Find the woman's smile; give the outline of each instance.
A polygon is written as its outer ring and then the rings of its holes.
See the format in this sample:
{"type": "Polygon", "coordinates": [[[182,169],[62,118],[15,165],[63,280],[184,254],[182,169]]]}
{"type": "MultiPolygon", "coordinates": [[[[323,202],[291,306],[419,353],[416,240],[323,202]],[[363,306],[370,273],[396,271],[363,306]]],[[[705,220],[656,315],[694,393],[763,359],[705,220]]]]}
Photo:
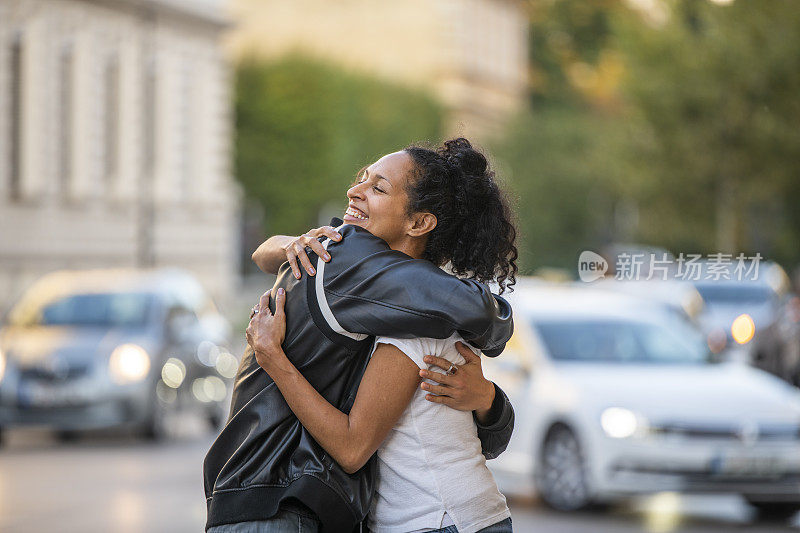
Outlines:
{"type": "Polygon", "coordinates": [[[369,217],[365,213],[354,206],[351,205],[347,208],[344,219],[346,222],[349,218],[359,220],[367,220],[369,217]]]}

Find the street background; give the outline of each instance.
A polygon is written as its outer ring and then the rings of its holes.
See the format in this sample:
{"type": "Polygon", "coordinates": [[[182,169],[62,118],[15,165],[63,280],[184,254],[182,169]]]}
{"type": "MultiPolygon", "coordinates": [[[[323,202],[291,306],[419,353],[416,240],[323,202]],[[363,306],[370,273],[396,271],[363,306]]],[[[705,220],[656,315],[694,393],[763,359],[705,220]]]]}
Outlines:
{"type": "MultiPolygon", "coordinates": [[[[201,475],[198,466],[212,441],[194,421],[188,421],[176,432],[173,440],[163,445],[135,443],[109,435],[95,436],[91,440],[59,445],[42,432],[27,431],[17,434],[4,451],[0,467],[0,530],[10,533],[55,530],[65,532],[105,531],[112,532],[194,532],[202,530],[205,520],[201,475]]],[[[794,528],[774,523],[754,524],[751,512],[737,497],[716,495],[680,497],[678,505],[663,510],[644,501],[614,507],[609,510],[591,510],[567,515],[543,508],[535,499],[509,499],[515,531],[564,533],[595,532],[659,532],[672,531],[688,533],[741,531],[764,533],[796,531],[800,523],[796,523],[794,528]]]]}
{"type": "Polygon", "coordinates": [[[250,308],[274,282],[250,261],[251,252],[270,234],[298,235],[344,213],[345,191],[361,167],[410,144],[463,135],[485,150],[517,213],[521,282],[515,306],[519,332],[490,372],[511,396],[517,413],[516,441],[493,467],[510,502],[516,531],[782,531],[800,528],[800,441],[800,99],[800,9],[794,0],[265,0],[5,0],[0,3],[0,514],[0,531],[199,531],[205,519],[201,461],[224,420],[250,308]],[[602,507],[584,500],[584,471],[602,463],[598,476],[639,475],[629,496],[602,507]],[[709,276],[715,262],[733,266],[740,255],[760,275],[746,283],[709,276]],[[575,333],[545,332],[549,319],[583,317],[585,302],[620,313],[594,316],[598,323],[560,323],[575,333]],[[675,375],[625,375],[621,367],[674,365],[675,375]],[[658,259],[670,264],[668,282],[644,285],[658,259]],[[530,486],[536,467],[554,479],[545,496],[530,486]],[[679,277],[686,257],[701,258],[700,278],[679,277]],[[543,470],[547,450],[567,454],[563,469],[543,470]],[[590,363],[595,383],[585,383],[570,372],[590,363]],[[150,314],[143,292],[170,303],[150,314]],[[703,494],[685,494],[695,481],[706,483],[703,494]],[[517,473],[526,484],[502,479],[500,471],[517,473]],[[662,328],[642,334],[640,319],[662,328]],[[631,457],[651,464],[623,465],[631,457]]]}

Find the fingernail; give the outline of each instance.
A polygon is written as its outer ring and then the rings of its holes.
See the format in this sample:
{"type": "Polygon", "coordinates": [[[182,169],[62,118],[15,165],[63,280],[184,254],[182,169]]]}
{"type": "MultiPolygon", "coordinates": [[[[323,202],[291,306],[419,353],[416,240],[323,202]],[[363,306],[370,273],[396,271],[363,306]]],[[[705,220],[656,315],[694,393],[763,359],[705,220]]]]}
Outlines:
{"type": "Polygon", "coordinates": [[[315,273],[315,269],[311,268],[309,271],[311,275],[314,275],[315,273]]]}
{"type": "Polygon", "coordinates": [[[301,275],[298,273],[295,274],[296,279],[300,279],[301,275]]]}
{"type": "Polygon", "coordinates": [[[340,236],[342,235],[337,233],[335,237],[336,240],[340,240],[342,237],[340,236]]]}
{"type": "Polygon", "coordinates": [[[324,257],[325,260],[328,261],[330,260],[330,256],[329,254],[325,254],[324,257]]]}
{"type": "Polygon", "coordinates": [[[285,291],[284,288],[279,288],[278,290],[278,294],[280,295],[284,295],[285,291]]]}

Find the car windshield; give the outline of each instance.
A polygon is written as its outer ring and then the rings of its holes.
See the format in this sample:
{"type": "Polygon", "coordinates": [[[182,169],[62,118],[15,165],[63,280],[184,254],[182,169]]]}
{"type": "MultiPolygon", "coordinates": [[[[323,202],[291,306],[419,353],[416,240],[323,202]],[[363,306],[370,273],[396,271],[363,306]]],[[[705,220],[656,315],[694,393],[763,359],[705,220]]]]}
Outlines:
{"type": "Polygon", "coordinates": [[[774,293],[769,287],[757,285],[733,284],[699,284],[695,286],[705,302],[712,304],[763,304],[769,302],[774,293]]]}
{"type": "Polygon", "coordinates": [[[709,359],[709,353],[701,335],[689,326],[677,320],[669,320],[664,324],[627,321],[599,320],[568,321],[539,321],[534,324],[552,358],[558,361],[604,362],[623,363],[706,363],[709,359]]]}
{"type": "Polygon", "coordinates": [[[141,293],[87,293],[85,294],[73,294],[49,301],[43,305],[33,308],[26,309],[27,313],[23,313],[14,322],[21,325],[116,327],[141,327],[147,322],[150,305],[152,299],[150,295],[141,293]]]}

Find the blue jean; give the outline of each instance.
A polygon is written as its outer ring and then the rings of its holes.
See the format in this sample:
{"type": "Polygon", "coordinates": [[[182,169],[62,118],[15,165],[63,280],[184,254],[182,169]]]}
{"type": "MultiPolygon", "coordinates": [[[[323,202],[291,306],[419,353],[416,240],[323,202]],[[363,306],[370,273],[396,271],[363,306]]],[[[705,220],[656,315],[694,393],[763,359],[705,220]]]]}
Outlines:
{"type": "Polygon", "coordinates": [[[208,529],[206,533],[318,533],[320,526],[319,521],[309,509],[304,506],[288,502],[281,505],[277,514],[268,520],[244,522],[214,526],[208,529]]]}
{"type": "MultiPolygon", "coordinates": [[[[478,531],[477,533],[512,533],[512,521],[510,517],[504,520],[491,525],[478,531]]],[[[450,526],[429,532],[430,533],[459,533],[455,525],[450,525],[450,526]]]]}

